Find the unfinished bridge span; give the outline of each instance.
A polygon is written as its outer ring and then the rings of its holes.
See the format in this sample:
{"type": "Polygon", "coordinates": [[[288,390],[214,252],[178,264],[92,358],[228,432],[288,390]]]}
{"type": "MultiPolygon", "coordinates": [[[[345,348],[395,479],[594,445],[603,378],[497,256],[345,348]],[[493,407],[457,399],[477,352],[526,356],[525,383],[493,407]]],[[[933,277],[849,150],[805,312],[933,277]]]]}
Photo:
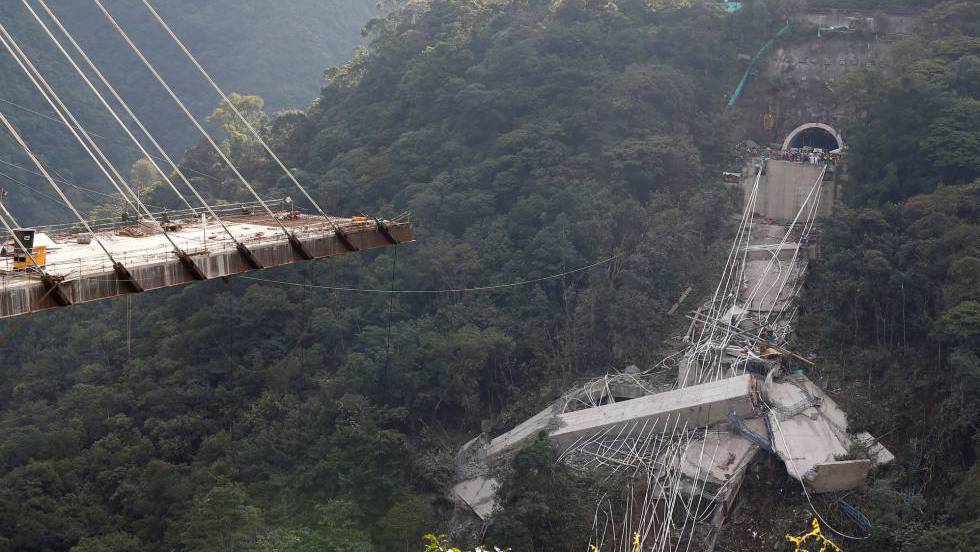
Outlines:
{"type": "Polygon", "coordinates": [[[222,226],[204,217],[173,218],[162,224],[147,220],[113,224],[106,228],[96,228],[93,235],[66,227],[41,227],[16,232],[29,232],[34,258],[43,270],[31,267],[32,260],[16,254],[17,244],[10,235],[3,236],[5,255],[0,257],[0,319],[210,279],[227,277],[255,270],[332,257],[354,252],[414,241],[411,225],[405,220],[384,221],[362,217],[344,218],[302,214],[296,211],[274,211],[275,220],[263,213],[252,212],[250,208],[234,207],[235,212],[221,217],[222,226]],[[99,247],[92,242],[98,239],[127,271],[124,277],[99,247]],[[280,223],[290,231],[290,238],[278,231],[280,223]],[[181,259],[171,240],[187,257],[181,259]]]}
{"type": "Polygon", "coordinates": [[[408,220],[385,221],[365,216],[343,218],[328,215],[256,129],[147,0],[142,3],[248,132],[246,136],[267,155],[313,209],[312,215],[301,212],[289,198],[278,202],[263,199],[256,184],[246,177],[100,0],[92,0],[131,51],[184,114],[233,179],[228,179],[254,198],[253,202],[228,206],[213,205],[159,143],[59,18],[43,0],[37,2],[47,21],[30,1],[21,0],[22,6],[159,177],[187,209],[183,211],[151,212],[139,187],[128,180],[83,125],[43,72],[20,45],[18,39],[0,22],[0,44],[55,115],[56,119],[81,147],[117,194],[102,194],[124,206],[114,221],[93,221],[81,214],[91,206],[76,207],[61,186],[70,182],[57,178],[13,122],[0,109],[0,124],[58,197],[50,198],[75,216],[72,224],[22,228],[12,212],[0,201],[0,319],[213,278],[223,278],[244,272],[414,241],[408,220]]]}

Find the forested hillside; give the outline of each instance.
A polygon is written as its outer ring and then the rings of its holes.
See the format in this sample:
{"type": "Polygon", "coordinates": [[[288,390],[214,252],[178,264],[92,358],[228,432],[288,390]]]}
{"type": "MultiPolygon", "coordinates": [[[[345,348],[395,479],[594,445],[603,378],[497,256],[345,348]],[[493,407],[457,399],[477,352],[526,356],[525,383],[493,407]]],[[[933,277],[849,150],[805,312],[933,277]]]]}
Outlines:
{"type": "Polygon", "coordinates": [[[899,458],[899,465],[881,474],[868,491],[854,498],[876,525],[869,541],[853,543],[848,550],[956,551],[975,550],[980,538],[980,474],[978,470],[980,411],[980,226],[980,7],[974,2],[944,2],[927,14],[921,33],[903,44],[895,76],[857,72],[838,89],[859,115],[848,130],[852,184],[845,194],[846,206],[823,224],[824,259],[812,274],[804,300],[808,310],[799,333],[808,345],[822,352],[821,363],[838,395],[858,425],[882,436],[899,458]]]}
{"type": "MultiPolygon", "coordinates": [[[[727,242],[725,217],[736,203],[715,177],[728,165],[731,140],[720,97],[737,75],[732,44],[748,30],[769,31],[782,16],[761,6],[734,17],[706,6],[653,10],[644,2],[491,3],[435,1],[371,23],[371,49],[330,73],[331,82],[311,110],[270,120],[264,130],[331,212],[412,216],[420,242],[380,254],[368,253],[259,276],[307,285],[434,290],[532,279],[615,257],[596,269],[530,285],[489,292],[397,295],[356,294],[235,279],[3,323],[4,361],[0,378],[2,444],[0,450],[0,546],[13,550],[410,550],[419,546],[421,532],[443,530],[447,511],[444,496],[456,447],[484,423],[498,429],[517,422],[576,378],[658,359],[671,321],[664,315],[686,286],[701,283],[727,242]]],[[[292,193],[253,148],[228,146],[236,161],[272,195],[292,193]]],[[[184,160],[188,167],[213,170],[215,158],[198,147],[184,160]]],[[[210,192],[234,199],[234,190],[211,184],[210,192]]]]}
{"type": "MultiPolygon", "coordinates": [[[[369,23],[370,48],[327,72],[330,81],[309,110],[268,117],[253,111],[254,121],[330,213],[412,217],[419,243],[218,281],[0,323],[0,551],[344,551],[418,550],[422,533],[445,531],[450,506],[445,499],[457,446],[477,432],[512,427],[580,377],[658,361],[681,316],[665,314],[688,284],[704,295],[729,247],[728,220],[741,201],[717,181],[737,140],[723,102],[746,65],[735,58],[750,37],[767,37],[783,26],[792,3],[750,1],[735,15],[698,3],[621,1],[501,2],[432,0],[369,23]],[[383,290],[443,290],[531,280],[601,262],[597,267],[528,285],[490,291],[386,294],[383,290]]],[[[849,497],[875,524],[870,539],[841,543],[845,550],[961,551],[977,542],[980,489],[977,466],[978,309],[979,23],[975,2],[952,1],[934,7],[921,34],[903,43],[901,64],[893,77],[860,74],[834,88],[860,115],[848,131],[850,181],[844,208],[823,224],[822,253],[808,284],[799,349],[818,351],[822,376],[858,425],[881,437],[900,459],[862,492],[849,497]]],[[[515,550],[569,550],[593,518],[580,481],[553,464],[548,447],[534,446],[519,455],[501,493],[503,508],[486,536],[515,550]]],[[[231,127],[226,150],[268,197],[296,194],[251,142],[231,127]]],[[[244,199],[213,154],[198,144],[184,158],[184,167],[213,176],[196,180],[214,198],[244,199]]],[[[258,29],[271,12],[241,10],[258,29]]],[[[234,126],[218,111],[215,123],[234,126]]]]}
{"type": "MultiPolygon", "coordinates": [[[[349,60],[361,39],[364,24],[383,9],[372,0],[290,0],[282,3],[257,0],[161,0],[152,3],[224,88],[263,96],[270,111],[308,107],[323,85],[323,68],[349,60]]],[[[54,11],[173,156],[180,157],[185,147],[195,144],[201,137],[124,43],[91,0],[49,0],[45,3],[54,11]]],[[[0,48],[0,108],[14,120],[29,141],[70,184],[67,191],[86,211],[108,199],[102,195],[113,190],[72,137],[54,119],[55,115],[7,53],[0,48]]],[[[19,0],[11,0],[0,5],[0,18],[78,117],[95,133],[125,174],[139,153],[118,129],[19,0]]],[[[219,99],[139,0],[107,0],[103,2],[202,121],[216,105],[219,99]]],[[[65,220],[66,211],[48,198],[50,190],[43,180],[15,167],[0,164],[0,172],[18,180],[19,184],[1,176],[2,186],[12,191],[7,201],[24,220],[47,223],[65,220]]],[[[0,141],[0,161],[26,166],[27,160],[5,135],[0,141]]]]}

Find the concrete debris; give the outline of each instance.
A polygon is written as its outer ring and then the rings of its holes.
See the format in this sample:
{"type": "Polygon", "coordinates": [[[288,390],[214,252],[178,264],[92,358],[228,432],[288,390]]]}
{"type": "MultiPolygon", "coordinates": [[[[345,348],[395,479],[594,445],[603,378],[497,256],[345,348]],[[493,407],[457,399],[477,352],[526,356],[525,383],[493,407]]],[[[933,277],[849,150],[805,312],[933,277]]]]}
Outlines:
{"type": "Polygon", "coordinates": [[[555,403],[519,425],[512,430],[497,437],[490,441],[485,453],[488,462],[491,466],[508,459],[515,453],[529,444],[542,432],[546,432],[556,424],[555,418],[558,413],[558,403],[555,403]]]}
{"type": "MultiPolygon", "coordinates": [[[[747,466],[758,450],[757,446],[741,436],[730,431],[724,426],[717,431],[708,432],[703,438],[694,440],[681,458],[680,469],[685,476],[695,481],[706,481],[710,484],[720,486],[730,481],[747,466]]],[[[764,432],[764,424],[758,423],[762,428],[764,432]]]]}
{"type": "Polygon", "coordinates": [[[684,339],[688,346],[674,362],[677,380],[666,387],[658,375],[632,368],[581,384],[530,419],[494,439],[477,438],[463,446],[458,459],[459,482],[453,493],[483,520],[492,515],[496,483],[489,472],[543,432],[559,453],[558,461],[581,472],[613,473],[626,469],[635,476],[652,504],[662,504],[662,534],[670,534],[673,525],[678,545],[685,540],[689,549],[712,550],[751,463],[761,450],[774,453],[784,462],[787,472],[814,493],[840,492],[861,486],[872,468],[893,462],[896,457],[868,433],[850,435],[845,411],[804,373],[817,369],[814,356],[792,352],[791,338],[795,325],[797,296],[806,272],[814,217],[828,212],[833,201],[815,202],[821,194],[834,198],[834,176],[824,172],[825,160],[800,162],[796,160],[764,160],[743,179],[747,206],[730,262],[713,298],[697,308],[684,339]],[[701,512],[671,514],[678,495],[685,495],[701,512]]]}
{"type": "Polygon", "coordinates": [[[861,432],[856,435],[854,439],[855,443],[864,449],[875,466],[887,465],[891,463],[895,460],[895,456],[868,432],[861,432]]]}
{"type": "Polygon", "coordinates": [[[464,503],[481,519],[485,521],[491,517],[496,505],[496,492],[499,487],[499,482],[495,479],[480,476],[461,482],[453,487],[453,494],[464,503]]]}
{"type": "Polygon", "coordinates": [[[616,432],[634,423],[655,423],[659,420],[670,420],[676,427],[675,431],[683,431],[688,428],[703,427],[725,421],[729,412],[734,411],[743,416],[750,415],[754,412],[754,379],[747,374],[733,378],[684,388],[631,400],[563,414],[558,417],[558,428],[549,433],[549,438],[558,450],[563,450],[572,445],[578,440],[595,434],[600,431],[616,432]]]}
{"type": "Polygon", "coordinates": [[[866,459],[859,459],[816,464],[811,471],[806,474],[805,481],[813,492],[820,493],[840,492],[856,488],[863,484],[871,467],[871,461],[866,459]]]}

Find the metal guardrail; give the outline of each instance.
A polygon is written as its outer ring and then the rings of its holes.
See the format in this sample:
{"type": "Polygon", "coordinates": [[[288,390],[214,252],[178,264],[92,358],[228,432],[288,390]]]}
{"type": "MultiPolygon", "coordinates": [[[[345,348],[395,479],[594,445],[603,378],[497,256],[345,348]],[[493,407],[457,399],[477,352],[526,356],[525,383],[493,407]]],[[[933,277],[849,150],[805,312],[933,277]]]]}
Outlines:
{"type": "MultiPolygon", "coordinates": [[[[53,225],[35,226],[30,228],[53,237],[65,237],[86,232],[79,222],[53,225]]],[[[105,218],[88,220],[90,227],[95,231],[110,231],[131,226],[138,220],[148,220],[144,218],[105,218]]],[[[216,215],[229,214],[249,214],[262,208],[261,204],[257,201],[210,206],[216,215]]],[[[183,210],[168,210],[152,213],[154,217],[159,220],[165,218],[174,221],[191,217],[199,217],[203,213],[199,210],[181,209],[183,210]]],[[[270,200],[264,202],[275,210],[283,210],[286,203],[286,198],[270,200]]],[[[5,241],[13,238],[4,228],[0,233],[0,239],[5,241]]]]}

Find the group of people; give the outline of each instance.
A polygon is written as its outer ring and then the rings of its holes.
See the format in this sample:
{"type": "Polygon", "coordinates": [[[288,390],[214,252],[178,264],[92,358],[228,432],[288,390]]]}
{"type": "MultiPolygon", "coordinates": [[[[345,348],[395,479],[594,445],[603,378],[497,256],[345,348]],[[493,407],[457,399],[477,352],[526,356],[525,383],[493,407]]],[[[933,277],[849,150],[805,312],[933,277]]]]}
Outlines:
{"type": "Polygon", "coordinates": [[[839,151],[829,152],[820,148],[816,148],[805,146],[800,148],[791,148],[786,150],[775,148],[766,147],[752,151],[753,157],[759,157],[764,159],[781,160],[812,164],[826,164],[837,165],[840,159],[839,151]]]}
{"type": "Polygon", "coordinates": [[[840,156],[838,152],[829,152],[822,149],[805,146],[801,148],[791,148],[788,150],[768,150],[768,157],[777,160],[785,160],[804,163],[815,164],[830,164],[835,165],[839,162],[840,156]]]}

